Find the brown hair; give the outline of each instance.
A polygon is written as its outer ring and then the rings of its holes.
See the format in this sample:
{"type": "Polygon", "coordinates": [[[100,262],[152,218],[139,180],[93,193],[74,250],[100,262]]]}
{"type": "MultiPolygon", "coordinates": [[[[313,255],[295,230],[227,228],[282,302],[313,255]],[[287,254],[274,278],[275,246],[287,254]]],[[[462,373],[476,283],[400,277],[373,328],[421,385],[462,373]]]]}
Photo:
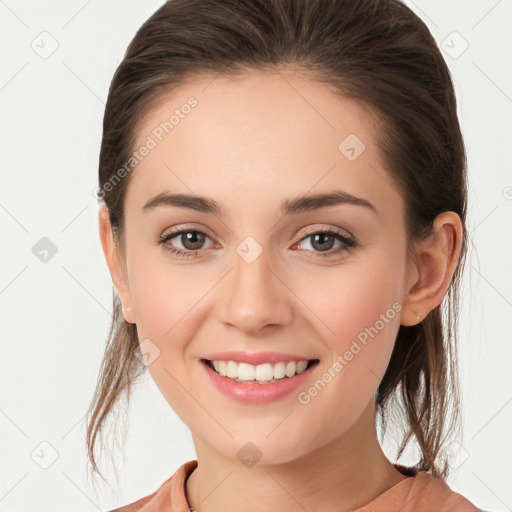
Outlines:
{"type": "MultiPolygon", "coordinates": [[[[378,114],[380,126],[376,142],[384,162],[405,200],[406,232],[409,254],[413,258],[413,242],[430,234],[435,216],[447,210],[460,215],[463,227],[461,254],[450,285],[442,303],[428,314],[417,326],[400,326],[390,362],[377,392],[377,409],[385,432],[391,404],[401,408],[405,426],[397,457],[401,456],[407,444],[414,437],[421,452],[417,467],[447,477],[450,461],[443,456],[448,434],[460,427],[460,399],[456,361],[459,286],[467,248],[466,207],[466,154],[457,116],[456,101],[450,73],[433,37],[421,19],[399,0],[170,0],[158,9],[140,28],[131,42],[111,82],[105,111],[99,165],[99,196],[105,202],[119,249],[123,256],[123,206],[130,173],[113,186],[107,186],[134,151],[138,125],[148,111],[170,90],[204,72],[231,77],[246,70],[270,70],[292,65],[308,73],[308,77],[329,86],[342,97],[354,99],[378,114]]],[[[125,391],[129,400],[131,386],[146,368],[136,356],[138,345],[136,326],[124,322],[119,299],[114,292],[112,322],[96,389],[88,413],[87,441],[88,455],[94,470],[100,473],[95,458],[95,442],[107,419],[125,391]]]]}

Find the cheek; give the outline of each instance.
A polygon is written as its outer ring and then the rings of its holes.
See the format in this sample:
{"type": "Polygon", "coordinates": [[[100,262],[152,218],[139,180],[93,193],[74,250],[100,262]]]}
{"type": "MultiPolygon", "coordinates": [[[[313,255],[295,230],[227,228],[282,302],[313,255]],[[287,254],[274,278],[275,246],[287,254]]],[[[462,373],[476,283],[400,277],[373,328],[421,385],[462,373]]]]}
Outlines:
{"type": "Polygon", "coordinates": [[[399,316],[395,313],[400,299],[402,264],[397,256],[387,255],[381,251],[372,258],[367,258],[341,265],[328,271],[320,269],[311,274],[307,281],[301,281],[295,289],[307,308],[315,314],[321,330],[326,333],[325,337],[336,341],[332,348],[345,349],[347,342],[354,338],[366,328],[372,326],[384,315],[395,323],[399,323],[399,316]]]}
{"type": "Polygon", "coordinates": [[[130,274],[130,286],[136,318],[137,332],[142,351],[145,343],[153,350],[154,356],[147,369],[163,396],[178,415],[187,421],[194,421],[188,417],[189,411],[195,411],[194,407],[195,403],[190,394],[183,391],[183,384],[189,380],[189,368],[185,363],[185,352],[190,341],[194,336],[193,329],[197,329],[197,304],[212,286],[206,282],[198,280],[185,266],[166,265],[164,257],[152,259],[141,254],[140,258],[132,257],[132,270],[130,274]]]}
{"type": "Polygon", "coordinates": [[[372,396],[384,374],[389,362],[400,324],[401,298],[400,291],[403,262],[398,253],[391,249],[387,252],[380,250],[368,257],[334,269],[328,276],[318,273],[298,293],[302,300],[317,317],[314,321],[319,336],[332,359],[326,366],[335,377],[336,382],[325,395],[326,401],[334,400],[344,405],[343,411],[355,410],[372,396]],[[346,390],[353,390],[347,396],[346,390]],[[330,394],[340,392],[335,396],[330,394]]]}
{"type": "Polygon", "coordinates": [[[140,254],[140,256],[134,255],[131,262],[130,281],[130,286],[138,330],[140,336],[153,337],[162,342],[171,339],[178,341],[183,334],[183,330],[188,315],[193,312],[194,307],[200,299],[211,287],[208,283],[208,279],[198,281],[197,272],[193,271],[193,266],[171,264],[165,261],[165,255],[156,256],[140,254]]]}

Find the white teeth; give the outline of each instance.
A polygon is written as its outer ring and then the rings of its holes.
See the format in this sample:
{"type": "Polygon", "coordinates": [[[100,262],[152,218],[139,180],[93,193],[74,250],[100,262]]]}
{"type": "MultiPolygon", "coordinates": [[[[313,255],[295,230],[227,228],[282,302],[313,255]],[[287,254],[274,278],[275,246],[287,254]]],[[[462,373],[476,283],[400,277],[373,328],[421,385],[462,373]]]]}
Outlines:
{"type": "Polygon", "coordinates": [[[284,362],[279,362],[274,365],[273,375],[275,379],[280,379],[284,377],[286,373],[286,363],[284,362]]]}
{"type": "Polygon", "coordinates": [[[266,363],[255,366],[247,363],[238,363],[234,361],[227,361],[217,360],[219,361],[212,361],[213,368],[221,375],[235,380],[247,382],[248,381],[267,382],[286,377],[292,377],[305,371],[308,363],[309,362],[305,360],[297,362],[279,362],[274,364],[266,363]]]}
{"type": "Polygon", "coordinates": [[[297,366],[295,362],[288,362],[286,365],[285,373],[287,377],[292,377],[296,372],[297,366]]]}
{"type": "Polygon", "coordinates": [[[238,365],[237,363],[232,361],[228,361],[227,363],[226,372],[226,376],[230,378],[237,378],[238,376],[238,365]]]}
{"type": "MultiPolygon", "coordinates": [[[[254,378],[259,381],[268,381],[273,379],[273,366],[269,363],[265,363],[267,364],[262,364],[255,367],[255,374],[254,378]]],[[[238,377],[242,380],[253,380],[246,377],[244,378],[238,377]]],[[[240,369],[242,365],[239,365],[239,376],[240,374],[240,369]]],[[[249,367],[254,368],[252,365],[245,365],[249,367]]]]}
{"type": "Polygon", "coordinates": [[[297,364],[297,373],[299,374],[306,370],[307,364],[308,366],[308,361],[299,361],[297,364]]]}
{"type": "Polygon", "coordinates": [[[242,380],[247,381],[255,380],[256,367],[250,364],[244,363],[239,363],[238,366],[238,379],[242,380]]]}

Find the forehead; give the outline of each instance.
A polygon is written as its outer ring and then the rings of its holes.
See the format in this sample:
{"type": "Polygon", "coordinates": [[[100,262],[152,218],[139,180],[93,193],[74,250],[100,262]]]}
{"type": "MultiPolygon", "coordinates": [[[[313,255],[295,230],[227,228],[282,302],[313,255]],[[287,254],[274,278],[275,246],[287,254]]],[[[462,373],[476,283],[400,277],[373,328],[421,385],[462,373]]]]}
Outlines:
{"type": "Polygon", "coordinates": [[[310,191],[323,192],[333,189],[341,189],[358,196],[362,195],[374,204],[400,204],[401,198],[384,168],[375,144],[377,117],[359,103],[336,95],[326,86],[293,72],[254,72],[232,77],[202,76],[183,84],[159,98],[138,126],[135,150],[145,145],[150,147],[134,168],[126,201],[141,210],[147,199],[160,193],[176,191],[214,197],[222,204],[235,207],[242,206],[256,197],[265,197],[265,204],[281,204],[283,198],[298,196],[310,191]]]}

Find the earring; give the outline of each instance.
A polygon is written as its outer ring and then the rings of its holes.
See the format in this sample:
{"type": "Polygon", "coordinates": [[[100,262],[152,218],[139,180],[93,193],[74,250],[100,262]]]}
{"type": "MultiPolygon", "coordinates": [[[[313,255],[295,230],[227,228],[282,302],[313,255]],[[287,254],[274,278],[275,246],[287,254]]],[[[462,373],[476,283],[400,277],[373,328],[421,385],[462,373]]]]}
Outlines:
{"type": "Polygon", "coordinates": [[[417,312],[416,311],[412,311],[415,313],[417,319],[420,320],[421,320],[421,319],[417,312]]]}

